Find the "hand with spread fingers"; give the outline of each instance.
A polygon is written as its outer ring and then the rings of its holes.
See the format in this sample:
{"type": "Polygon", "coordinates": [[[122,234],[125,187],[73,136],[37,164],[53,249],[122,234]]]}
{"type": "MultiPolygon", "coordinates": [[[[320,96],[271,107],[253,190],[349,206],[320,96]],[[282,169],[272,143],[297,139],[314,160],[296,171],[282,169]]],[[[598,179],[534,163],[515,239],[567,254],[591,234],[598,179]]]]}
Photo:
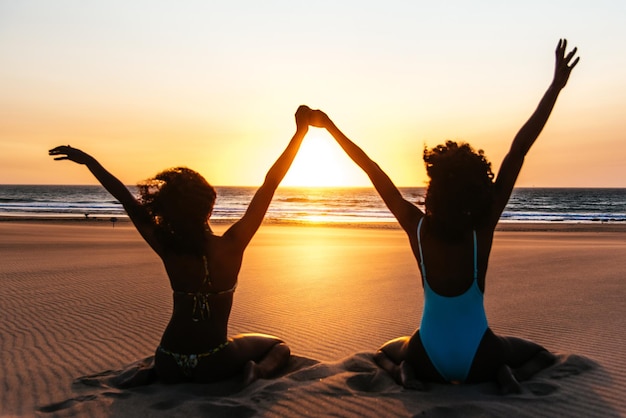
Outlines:
{"type": "Polygon", "coordinates": [[[79,164],[87,164],[93,161],[93,157],[77,148],[73,148],[69,145],[65,146],[58,146],[48,151],[50,156],[59,156],[53,159],[57,161],[64,160],[69,160],[79,164]]]}
{"type": "Polygon", "coordinates": [[[555,72],[553,82],[554,87],[562,88],[565,87],[571,72],[578,63],[581,57],[577,57],[572,61],[577,51],[576,47],[566,55],[567,47],[567,39],[560,39],[555,52],[556,57],[555,72]]]}

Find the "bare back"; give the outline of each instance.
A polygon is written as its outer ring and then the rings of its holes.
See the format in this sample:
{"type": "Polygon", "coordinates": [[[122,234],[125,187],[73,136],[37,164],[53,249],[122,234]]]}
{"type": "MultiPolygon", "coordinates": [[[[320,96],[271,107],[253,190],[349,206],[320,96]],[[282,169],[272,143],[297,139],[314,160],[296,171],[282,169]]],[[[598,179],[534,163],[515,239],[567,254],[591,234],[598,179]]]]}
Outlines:
{"type": "MultiPolygon", "coordinates": [[[[451,242],[441,238],[425,218],[421,233],[421,243],[424,262],[427,267],[429,284],[434,291],[443,296],[457,296],[464,293],[471,285],[473,281],[474,256],[473,249],[473,234],[471,230],[466,231],[458,241],[451,242]]],[[[488,227],[476,230],[477,244],[478,283],[480,290],[484,292],[488,261],[493,239],[493,228],[488,227]]],[[[412,231],[407,231],[411,247],[415,258],[418,264],[420,263],[420,253],[418,243],[417,227],[412,231]]]]}
{"type": "Polygon", "coordinates": [[[213,235],[209,230],[206,232],[208,245],[204,256],[165,253],[161,256],[169,278],[173,294],[174,306],[171,319],[162,337],[161,344],[177,352],[186,353],[202,352],[217,346],[227,340],[227,327],[235,290],[243,256],[243,252],[239,245],[234,245],[228,237],[213,235]],[[206,295],[206,307],[202,308],[195,294],[206,295]],[[206,312],[198,312],[202,309],[206,312]]]}

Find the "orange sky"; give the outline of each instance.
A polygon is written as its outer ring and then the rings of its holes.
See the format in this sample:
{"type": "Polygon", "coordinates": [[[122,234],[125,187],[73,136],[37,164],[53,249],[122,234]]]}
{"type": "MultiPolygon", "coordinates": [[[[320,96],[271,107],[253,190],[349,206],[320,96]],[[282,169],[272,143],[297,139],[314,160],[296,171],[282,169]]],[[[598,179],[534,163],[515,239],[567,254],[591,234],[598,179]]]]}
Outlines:
{"type": "MultiPolygon", "coordinates": [[[[449,139],[464,140],[485,151],[496,170],[515,133],[531,114],[551,80],[554,47],[561,36],[578,46],[582,60],[560,97],[552,117],[526,161],[517,186],[626,187],[626,76],[626,27],[623,23],[626,7],[623,1],[600,1],[581,6],[563,2],[526,2],[516,5],[453,1],[440,5],[417,1],[368,2],[364,1],[316,2],[316,7],[293,1],[239,2],[217,5],[201,2],[79,1],[45,2],[26,0],[18,2],[0,1],[0,184],[94,184],[85,167],[52,162],[46,151],[55,145],[68,143],[91,153],[125,182],[131,185],[169,166],[185,165],[198,170],[214,185],[258,185],[295,130],[293,115],[299,103],[322,109],[401,186],[423,186],[426,179],[421,156],[424,145],[432,146],[449,139]]],[[[322,130],[312,129],[284,185],[370,185],[368,181],[322,130]]]]}

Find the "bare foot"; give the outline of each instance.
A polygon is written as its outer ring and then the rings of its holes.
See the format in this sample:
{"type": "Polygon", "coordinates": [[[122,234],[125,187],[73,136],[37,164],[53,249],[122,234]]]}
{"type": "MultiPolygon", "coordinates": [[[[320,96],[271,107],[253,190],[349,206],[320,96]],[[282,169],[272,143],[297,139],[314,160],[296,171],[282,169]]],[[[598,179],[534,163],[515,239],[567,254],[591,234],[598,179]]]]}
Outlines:
{"type": "Polygon", "coordinates": [[[375,363],[389,374],[394,380],[398,385],[403,385],[401,375],[401,370],[399,366],[388,357],[382,350],[378,350],[374,355],[374,359],[375,363]]]}
{"type": "Polygon", "coordinates": [[[522,392],[522,388],[519,382],[518,382],[509,366],[503,365],[499,370],[497,376],[497,380],[500,386],[500,390],[502,395],[513,394],[518,394],[522,392]]]}
{"type": "Polygon", "coordinates": [[[427,385],[416,377],[413,369],[406,361],[402,361],[399,367],[399,377],[400,383],[404,388],[413,390],[424,391],[428,390],[427,385]]]}
{"type": "Polygon", "coordinates": [[[530,379],[532,376],[554,364],[558,358],[555,355],[546,350],[543,350],[538,353],[522,366],[514,370],[514,374],[515,378],[519,381],[524,381],[530,379]]]}
{"type": "Polygon", "coordinates": [[[243,377],[243,386],[245,387],[249,385],[260,378],[260,372],[258,366],[254,361],[250,360],[246,364],[244,368],[243,377]]]}

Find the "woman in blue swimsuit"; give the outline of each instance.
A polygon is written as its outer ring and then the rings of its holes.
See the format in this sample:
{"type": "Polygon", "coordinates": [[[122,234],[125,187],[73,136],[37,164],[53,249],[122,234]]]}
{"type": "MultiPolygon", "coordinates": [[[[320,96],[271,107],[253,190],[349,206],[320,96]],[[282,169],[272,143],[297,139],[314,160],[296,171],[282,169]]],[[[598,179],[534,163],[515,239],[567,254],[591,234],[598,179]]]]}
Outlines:
{"type": "Polygon", "coordinates": [[[216,195],[214,189],[195,171],[181,167],[166,170],[140,185],[140,200],[136,199],[120,181],[106,170],[90,155],[69,146],[60,146],[48,151],[57,160],[68,160],[85,165],[102,185],[121,203],[140,234],[163,261],[173,292],[173,313],[155,354],[155,365],[159,379],[171,383],[187,381],[209,382],[223,379],[243,371],[245,384],[270,376],[286,364],[290,356],[290,349],[278,338],[261,334],[245,334],[227,338],[227,326],[244,251],[260,225],[276,189],[289,168],[307,131],[311,110],[302,105],[295,114],[297,129],[286,149],[269,170],[263,183],[255,194],[245,214],[220,237],[212,232],[209,221],[216,195]]]}
{"type": "Polygon", "coordinates": [[[425,213],[404,198],[386,174],[356,145],[345,136],[323,112],[314,111],[311,120],[312,125],[326,128],[344,150],[366,173],[382,198],[408,236],[414,255],[420,266],[425,297],[425,303],[420,328],[410,337],[400,337],[385,344],[375,355],[376,362],[395,377],[398,382],[408,387],[419,387],[423,381],[456,383],[498,380],[504,392],[515,392],[521,389],[519,383],[554,362],[554,356],[542,347],[532,342],[516,338],[496,336],[488,326],[483,303],[487,266],[495,228],[508,201],[526,154],[542,130],[578,59],[573,59],[577,49],[566,54],[566,40],[560,40],[556,50],[556,66],[553,80],[534,113],[517,134],[495,180],[490,165],[481,151],[476,152],[467,144],[449,141],[423,153],[430,180],[425,200],[425,213]]]}

